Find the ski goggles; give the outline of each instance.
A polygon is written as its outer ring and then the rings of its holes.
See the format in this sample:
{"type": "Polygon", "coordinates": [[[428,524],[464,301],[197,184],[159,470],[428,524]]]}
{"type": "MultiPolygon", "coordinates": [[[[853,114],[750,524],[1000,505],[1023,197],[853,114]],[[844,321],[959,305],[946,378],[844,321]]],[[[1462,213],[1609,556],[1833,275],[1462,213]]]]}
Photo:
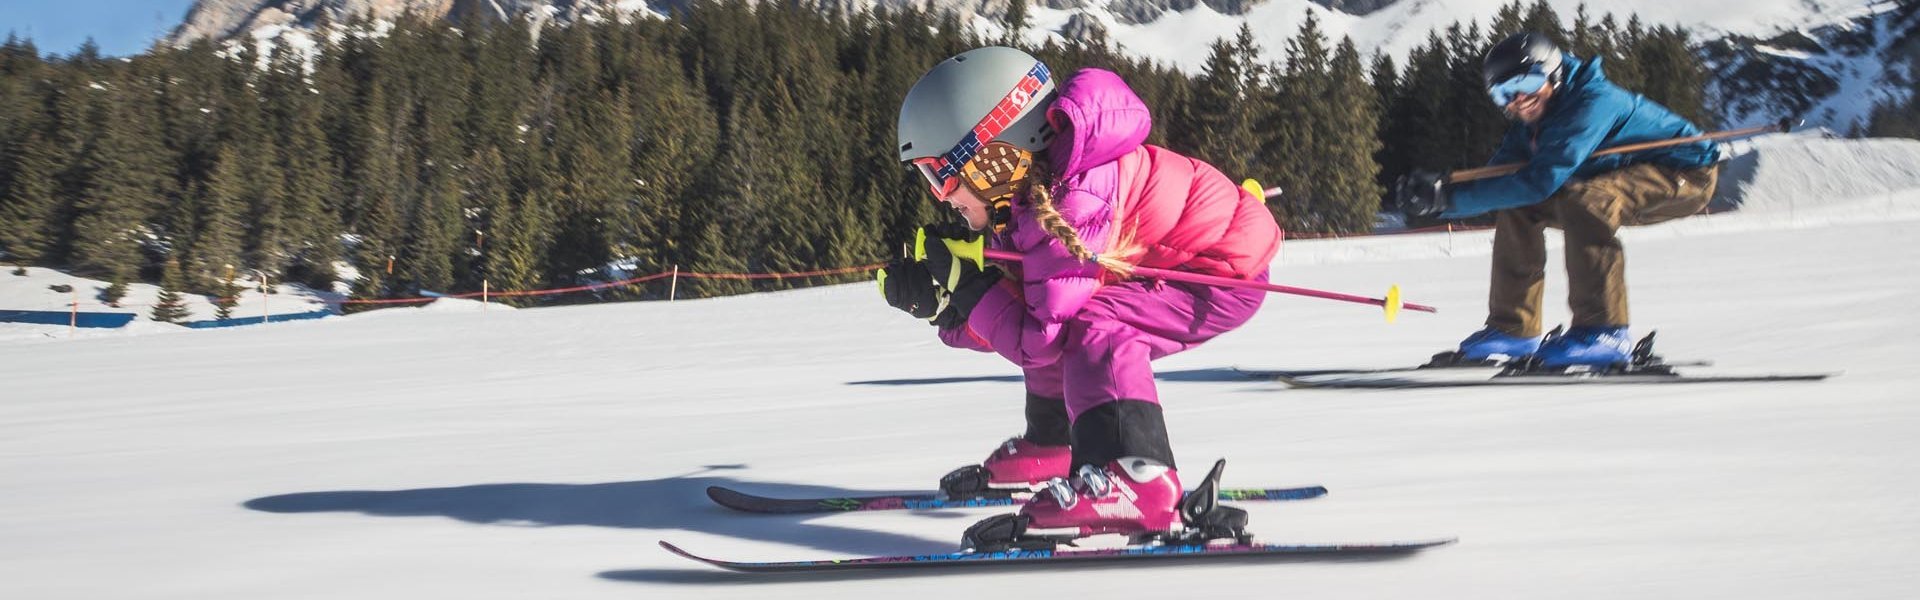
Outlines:
{"type": "Polygon", "coordinates": [[[1038,93],[1051,78],[1050,69],[1043,63],[1037,62],[993,108],[950,150],[939,156],[914,159],[910,161],[927,182],[936,200],[944,200],[956,191],[961,181],[961,170],[986,144],[997,137],[1017,120],[1029,104],[1039,100],[1038,93]]]}
{"type": "Polygon", "coordinates": [[[1544,71],[1542,65],[1536,64],[1525,72],[1488,86],[1489,95],[1496,106],[1504,108],[1521,96],[1539,92],[1551,82],[1551,78],[1544,71]]]}
{"type": "Polygon", "coordinates": [[[927,157],[911,161],[916,170],[927,182],[936,201],[942,201],[953,194],[957,189],[961,179],[957,176],[944,178],[939,175],[940,167],[940,157],[927,157]]]}

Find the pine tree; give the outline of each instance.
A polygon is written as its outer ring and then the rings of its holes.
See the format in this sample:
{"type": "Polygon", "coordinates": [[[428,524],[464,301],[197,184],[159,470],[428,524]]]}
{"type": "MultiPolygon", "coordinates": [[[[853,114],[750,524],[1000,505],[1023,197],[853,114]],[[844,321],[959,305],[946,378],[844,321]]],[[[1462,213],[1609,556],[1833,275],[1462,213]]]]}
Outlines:
{"type": "Polygon", "coordinates": [[[110,88],[96,81],[86,90],[89,113],[98,129],[81,146],[70,175],[73,210],[73,266],[79,273],[99,275],[120,282],[136,277],[144,262],[140,249],[140,233],[144,227],[148,209],[155,203],[155,172],[142,169],[145,162],[136,154],[139,146],[129,118],[119,108],[110,88]]]}
{"type": "Polygon", "coordinates": [[[1471,23],[1464,27],[1455,22],[1446,32],[1449,67],[1449,83],[1444,96],[1446,104],[1443,128],[1452,144],[1446,155],[1452,158],[1447,165],[1448,170],[1484,165],[1499,144],[1507,125],[1501,107],[1495,107],[1488,97],[1483,68],[1483,58],[1487,44],[1477,24],[1471,23]]]}
{"type": "Polygon", "coordinates": [[[462,224],[458,183],[448,165],[443,164],[428,173],[407,228],[407,240],[396,264],[396,276],[414,288],[422,290],[451,291],[454,280],[454,258],[465,229],[462,224]]]}
{"type": "Polygon", "coordinates": [[[35,131],[6,154],[10,184],[4,191],[4,203],[0,203],[0,250],[21,264],[36,263],[46,256],[55,240],[49,232],[55,228],[58,185],[53,153],[44,139],[35,131]]]}
{"type": "Polygon", "coordinates": [[[253,185],[244,166],[245,160],[235,149],[222,149],[218,154],[209,180],[198,196],[201,200],[194,216],[194,236],[191,241],[192,260],[186,267],[199,288],[206,289],[215,287],[214,282],[229,275],[242,264],[240,258],[244,229],[241,219],[248,202],[248,194],[253,185]]]}
{"type": "Polygon", "coordinates": [[[1632,50],[1634,64],[1639,67],[1644,79],[1637,91],[1697,125],[1709,127],[1716,121],[1708,112],[1703,90],[1710,75],[1689,42],[1690,34],[1683,28],[1672,28],[1662,25],[1648,31],[1632,50]]]}
{"type": "Polygon", "coordinates": [[[288,228],[292,225],[285,209],[285,184],[275,161],[278,154],[277,144],[255,81],[265,84],[258,73],[259,58],[256,49],[250,44],[242,46],[233,64],[226,65],[222,83],[225,114],[220,135],[222,165],[218,170],[226,175],[226,186],[220,193],[227,194],[225,210],[236,210],[241,219],[240,260],[230,264],[278,275],[284,266],[287,255],[288,228]]]}
{"type": "Polygon", "coordinates": [[[1391,56],[1384,53],[1376,53],[1371,63],[1369,77],[1374,93],[1376,115],[1375,142],[1381,144],[1372,156],[1378,168],[1376,179],[1382,190],[1382,202],[1386,200],[1385,195],[1395,178],[1407,171],[1408,167],[1390,145],[1383,143],[1391,130],[1403,92],[1401,82],[1394,62],[1391,56]]]}
{"type": "Polygon", "coordinates": [[[1605,70],[1609,79],[1619,86],[1629,90],[1642,90],[1646,80],[1644,71],[1639,63],[1639,53],[1637,49],[1647,33],[1637,15],[1630,16],[1625,27],[1614,28],[1610,15],[1602,21],[1602,28],[1611,32],[1610,38],[1615,51],[1613,60],[1605,64],[1605,70]]]}
{"type": "Polygon", "coordinates": [[[1324,208],[1329,200],[1325,186],[1331,167],[1318,153],[1337,139],[1328,118],[1335,108],[1326,100],[1332,88],[1326,39],[1319,27],[1318,19],[1310,11],[1295,36],[1288,41],[1285,53],[1287,61],[1277,80],[1277,90],[1270,103],[1275,109],[1267,127],[1270,136],[1261,152],[1268,160],[1286,162],[1267,166],[1276,174],[1274,183],[1286,190],[1281,202],[1270,202],[1269,207],[1276,210],[1287,230],[1320,232],[1331,231],[1324,208]]]}
{"type": "Polygon", "coordinates": [[[1259,67],[1256,46],[1249,26],[1243,25],[1233,41],[1219,40],[1215,42],[1201,75],[1193,82],[1194,91],[1186,111],[1186,124],[1173,135],[1177,146],[1208,162],[1235,179],[1265,175],[1255,170],[1260,148],[1256,123],[1265,118],[1265,98],[1253,93],[1259,86],[1259,67]]]}
{"type": "Polygon", "coordinates": [[[215,297],[211,299],[215,307],[216,318],[223,321],[231,318],[233,311],[237,305],[243,289],[237,282],[235,270],[229,268],[221,278],[219,283],[215,288],[215,297]]]}
{"type": "Polygon", "coordinates": [[[1567,37],[1558,15],[1546,0],[1536,0],[1529,8],[1523,24],[1525,30],[1543,33],[1557,44],[1565,47],[1567,43],[1567,37]]]}
{"type": "Polygon", "coordinates": [[[1581,2],[1576,8],[1574,24],[1568,34],[1568,51],[1580,57],[1586,58],[1600,56],[1603,49],[1601,43],[1601,34],[1596,27],[1590,16],[1585,2],[1581,2]]]}
{"type": "Polygon", "coordinates": [[[398,253],[403,236],[401,206],[400,202],[402,175],[400,143],[395,139],[383,87],[375,84],[360,101],[362,108],[347,125],[348,166],[344,167],[354,209],[350,227],[355,236],[354,264],[361,280],[355,286],[355,294],[364,297],[383,297],[391,294],[387,269],[398,253]]]}
{"type": "Polygon", "coordinates": [[[276,135],[274,167],[281,177],[280,192],[286,262],[269,266],[275,269],[289,269],[291,278],[319,289],[329,289],[334,278],[333,263],[337,256],[338,219],[334,200],[339,194],[321,125],[322,117],[319,102],[305,74],[305,61],[288,46],[282,45],[272,53],[269,70],[264,79],[262,95],[267,110],[269,127],[276,135]]]}
{"type": "MultiPolygon", "coordinates": [[[[652,259],[656,269],[691,263],[686,225],[690,203],[709,201],[698,187],[712,163],[719,136],[717,120],[706,98],[680,71],[677,64],[644,57],[638,67],[644,84],[636,88],[630,99],[635,131],[630,171],[636,179],[634,210],[624,212],[621,218],[633,221],[622,229],[643,233],[653,241],[652,259]]],[[[849,184],[849,196],[858,197],[861,179],[849,184]]]]}
{"type": "Polygon", "coordinates": [[[485,236],[477,267],[486,284],[495,290],[515,291],[533,289],[542,281],[540,268],[544,262],[544,246],[541,242],[547,232],[547,217],[542,204],[524,199],[516,204],[506,162],[497,148],[487,147],[470,159],[468,187],[471,202],[479,207],[480,222],[476,224],[485,236]]]}
{"type": "Polygon", "coordinates": [[[184,304],[181,291],[184,287],[184,279],[177,261],[169,259],[164,263],[158,301],[152,308],[151,318],[156,321],[171,323],[178,323],[192,315],[184,304]]]}
{"type": "Polygon", "coordinates": [[[1009,0],[1006,9],[1004,20],[1004,25],[1006,29],[1006,43],[1020,45],[1024,31],[1028,25],[1028,9],[1027,0],[1009,0]]]}
{"type": "Polygon", "coordinates": [[[1329,65],[1328,111],[1326,115],[1327,143],[1320,155],[1328,163],[1329,169],[1321,191],[1326,202],[1320,209],[1325,212],[1330,230],[1345,233],[1370,231],[1383,191],[1377,180],[1379,167],[1372,158],[1381,147],[1378,135],[1380,116],[1377,91],[1369,83],[1358,51],[1350,38],[1343,38],[1329,65]]]}
{"type": "Polygon", "coordinates": [[[1399,100],[1392,105],[1384,138],[1390,140],[1385,149],[1388,167],[1386,175],[1395,178],[1415,169],[1438,171],[1452,168],[1459,148],[1452,132],[1447,129],[1453,107],[1449,95],[1452,74],[1448,49],[1437,33],[1430,33],[1427,43],[1410,51],[1407,67],[1401,80],[1403,92],[1399,100]]]}
{"type": "Polygon", "coordinates": [[[1504,39],[1514,34],[1526,31],[1528,27],[1526,11],[1521,0],[1512,0],[1512,2],[1502,5],[1495,17],[1489,24],[1489,38],[1496,41],[1504,39]]]}
{"type": "Polygon", "coordinates": [[[103,288],[98,297],[101,301],[109,306],[118,307],[120,301],[124,299],[129,289],[129,284],[123,276],[114,275],[107,287],[103,288]]]}

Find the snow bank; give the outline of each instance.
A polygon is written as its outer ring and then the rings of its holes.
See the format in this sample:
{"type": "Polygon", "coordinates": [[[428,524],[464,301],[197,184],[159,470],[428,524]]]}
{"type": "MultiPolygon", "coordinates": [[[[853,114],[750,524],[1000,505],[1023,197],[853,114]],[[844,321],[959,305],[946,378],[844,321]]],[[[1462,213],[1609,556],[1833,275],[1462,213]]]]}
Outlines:
{"type": "Polygon", "coordinates": [[[1743,212],[1790,211],[1834,204],[1846,204],[1920,187],[1920,141],[1900,139],[1828,139],[1812,132],[1797,134],[1764,136],[1729,146],[1738,154],[1724,165],[1719,190],[1714,201],[1716,209],[1736,209],[1743,212]]]}
{"type": "MultiPolygon", "coordinates": [[[[130,283],[124,298],[115,306],[102,302],[99,297],[109,283],[45,268],[29,267],[26,275],[15,275],[13,266],[0,266],[0,310],[37,311],[67,311],[75,300],[81,313],[133,314],[137,317],[126,327],[111,329],[83,329],[73,332],[64,324],[0,323],[0,340],[51,338],[119,336],[187,330],[181,326],[151,321],[152,306],[158,302],[159,286],[145,283],[130,283]],[[73,292],[54,291],[53,286],[68,286],[73,292]]],[[[273,295],[262,295],[255,285],[244,286],[232,316],[258,318],[263,315],[288,315],[326,310],[339,295],[320,293],[297,284],[275,285],[273,295]]],[[[182,303],[190,311],[185,321],[201,321],[215,319],[215,308],[207,295],[183,294],[182,303]]]]}

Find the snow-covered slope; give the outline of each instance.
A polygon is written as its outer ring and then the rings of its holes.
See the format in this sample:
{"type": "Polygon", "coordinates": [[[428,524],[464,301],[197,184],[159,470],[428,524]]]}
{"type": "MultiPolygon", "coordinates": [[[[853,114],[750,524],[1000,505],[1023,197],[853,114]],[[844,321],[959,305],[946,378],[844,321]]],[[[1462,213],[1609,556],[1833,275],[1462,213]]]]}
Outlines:
{"type": "MultiPolygon", "coordinates": [[[[1020,428],[1021,384],[1000,358],[940,347],[927,327],[888,309],[865,284],[720,299],[483,312],[400,309],[278,326],[73,340],[0,340],[0,596],[11,598],[961,598],[1056,591],[1078,597],[1904,598],[1920,587],[1920,512],[1913,510],[1920,431],[1920,313],[1904,309],[1920,291],[1920,192],[1853,197],[1803,198],[1797,209],[1740,211],[1629,231],[1635,326],[1657,330],[1669,356],[1714,359],[1723,369],[1845,370],[1819,384],[1365,392],[1292,390],[1238,379],[1229,367],[1389,365],[1419,361],[1478,326],[1484,301],[1486,233],[1289,242],[1274,276],[1285,283],[1367,293],[1401,283],[1409,299],[1442,307],[1387,326],[1370,308],[1275,295],[1246,328],[1157,364],[1177,452],[1189,470],[1226,455],[1230,485],[1324,483],[1333,493],[1317,500],[1250,507],[1255,531],[1270,539],[1325,542],[1460,536],[1460,544],[1403,560],[1250,564],[850,579],[754,579],[714,572],[655,548],[656,538],[743,560],[944,551],[982,511],[760,518],[709,507],[701,489],[715,483],[786,495],[922,488],[1020,428]],[[1381,251],[1360,257],[1339,250],[1371,244],[1381,251]]],[[[1564,321],[1564,278],[1552,270],[1547,318],[1564,321]]]]}

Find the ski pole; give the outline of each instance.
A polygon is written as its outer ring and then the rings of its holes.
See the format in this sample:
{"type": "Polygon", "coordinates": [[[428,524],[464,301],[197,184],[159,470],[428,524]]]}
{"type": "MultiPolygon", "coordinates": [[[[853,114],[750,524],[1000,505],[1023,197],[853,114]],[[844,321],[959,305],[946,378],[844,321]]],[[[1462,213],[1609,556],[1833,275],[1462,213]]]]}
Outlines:
{"type": "MultiPolygon", "coordinates": [[[[1687,137],[1623,145],[1598,151],[1590,155],[1594,157],[1635,152],[1681,145],[1704,141],[1715,141],[1773,132],[1789,132],[1794,122],[1791,118],[1783,118],[1778,123],[1742,129],[1722,131],[1687,137]]],[[[1524,168],[1528,163],[1511,163],[1453,171],[1448,174],[1448,183],[1454,184],[1512,174],[1524,168]]]]}
{"type": "MultiPolygon", "coordinates": [[[[1397,284],[1390,288],[1385,298],[1376,298],[1290,286],[1188,272],[1146,267],[1134,267],[1133,275],[1214,286],[1258,290],[1347,302],[1380,306],[1385,309],[1389,323],[1395,319],[1400,309],[1431,313],[1437,313],[1437,309],[1430,306],[1401,301],[1397,284]]],[[[1019,253],[1001,250],[988,249],[983,252],[985,257],[1001,260],[1019,261],[1023,258],[1019,253]]]]}

